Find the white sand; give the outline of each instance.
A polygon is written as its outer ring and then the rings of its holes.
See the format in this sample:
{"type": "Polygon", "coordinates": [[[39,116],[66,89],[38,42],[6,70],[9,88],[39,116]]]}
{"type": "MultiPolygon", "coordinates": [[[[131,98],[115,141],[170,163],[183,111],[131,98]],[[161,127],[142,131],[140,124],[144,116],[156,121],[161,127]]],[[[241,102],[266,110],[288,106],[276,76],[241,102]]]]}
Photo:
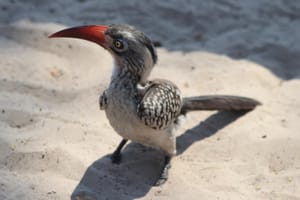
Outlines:
{"type": "Polygon", "coordinates": [[[245,1],[239,4],[234,1],[178,1],[144,2],[138,1],[105,1],[101,3],[94,1],[49,1],[45,4],[38,1],[10,1],[0,2],[0,153],[0,200],[39,199],[69,199],[73,193],[73,199],[218,199],[273,199],[300,199],[300,70],[299,3],[295,1],[245,1]],[[122,165],[115,166],[110,163],[108,156],[118,144],[121,138],[112,130],[103,112],[98,110],[98,97],[109,81],[112,61],[110,55],[96,45],[78,40],[49,40],[46,36],[65,27],[86,24],[104,24],[108,23],[129,23],[142,29],[154,39],[162,42],[163,46],[158,49],[159,61],[151,77],[170,79],[177,84],[185,95],[230,94],[251,97],[261,101],[263,106],[242,116],[228,112],[196,112],[189,115],[178,132],[178,156],[173,159],[169,180],[163,187],[152,187],[151,183],[157,178],[162,162],[162,153],[131,142],[124,150],[122,165]]]}

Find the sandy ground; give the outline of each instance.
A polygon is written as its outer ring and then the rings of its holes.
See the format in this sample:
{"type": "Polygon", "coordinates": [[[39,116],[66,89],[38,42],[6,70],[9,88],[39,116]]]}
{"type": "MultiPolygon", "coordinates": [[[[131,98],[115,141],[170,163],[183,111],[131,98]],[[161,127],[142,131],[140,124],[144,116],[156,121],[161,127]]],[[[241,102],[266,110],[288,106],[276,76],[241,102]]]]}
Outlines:
{"type": "Polygon", "coordinates": [[[300,68],[300,5],[299,1],[262,0],[252,1],[219,0],[207,1],[190,0],[186,1],[80,1],[21,1],[12,0],[0,2],[0,170],[0,200],[25,200],[71,199],[77,200],[86,199],[175,199],[226,199],[293,200],[300,199],[300,68]],[[107,24],[111,23],[129,23],[142,29],[153,39],[162,43],[162,47],[158,48],[159,61],[151,77],[169,79],[177,84],[185,95],[230,94],[251,97],[261,101],[264,105],[246,114],[226,112],[197,112],[188,115],[183,126],[178,131],[178,156],[174,158],[168,183],[160,187],[151,187],[152,183],[158,175],[164,156],[158,151],[133,143],[126,146],[122,165],[112,165],[108,157],[121,139],[111,128],[103,113],[98,108],[98,97],[110,79],[112,58],[95,44],[77,40],[50,40],[45,36],[64,27],[86,24],[107,24]]]}

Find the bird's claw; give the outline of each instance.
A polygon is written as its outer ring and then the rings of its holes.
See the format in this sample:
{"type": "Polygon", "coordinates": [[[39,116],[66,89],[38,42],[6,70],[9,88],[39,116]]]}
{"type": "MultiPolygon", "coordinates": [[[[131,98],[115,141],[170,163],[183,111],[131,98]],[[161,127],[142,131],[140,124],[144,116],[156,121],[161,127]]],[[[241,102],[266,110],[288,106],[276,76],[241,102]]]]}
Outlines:
{"type": "Polygon", "coordinates": [[[154,184],[154,186],[160,186],[164,184],[168,179],[168,173],[170,167],[171,167],[169,164],[165,166],[162,171],[159,178],[158,179],[154,184]]]}
{"type": "Polygon", "coordinates": [[[102,92],[104,93],[99,97],[99,102],[100,110],[105,110],[107,106],[107,102],[106,91],[102,92]]]}
{"type": "Polygon", "coordinates": [[[167,180],[167,178],[160,177],[155,183],[154,186],[157,187],[163,185],[167,180]]]}
{"type": "Polygon", "coordinates": [[[122,156],[120,155],[122,154],[112,154],[111,157],[110,157],[113,164],[120,164],[122,156]]]}

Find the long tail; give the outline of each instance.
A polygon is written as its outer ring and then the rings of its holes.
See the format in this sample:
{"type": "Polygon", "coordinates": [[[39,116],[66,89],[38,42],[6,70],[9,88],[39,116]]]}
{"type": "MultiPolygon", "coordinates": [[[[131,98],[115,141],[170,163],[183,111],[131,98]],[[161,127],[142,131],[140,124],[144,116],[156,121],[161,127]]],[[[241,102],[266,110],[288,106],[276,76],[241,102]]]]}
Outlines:
{"type": "Polygon", "coordinates": [[[183,105],[181,110],[181,114],[184,114],[191,111],[204,110],[251,110],[255,108],[257,106],[262,104],[258,101],[250,98],[237,96],[219,95],[207,95],[209,96],[205,96],[185,97],[183,100],[183,105]]]}

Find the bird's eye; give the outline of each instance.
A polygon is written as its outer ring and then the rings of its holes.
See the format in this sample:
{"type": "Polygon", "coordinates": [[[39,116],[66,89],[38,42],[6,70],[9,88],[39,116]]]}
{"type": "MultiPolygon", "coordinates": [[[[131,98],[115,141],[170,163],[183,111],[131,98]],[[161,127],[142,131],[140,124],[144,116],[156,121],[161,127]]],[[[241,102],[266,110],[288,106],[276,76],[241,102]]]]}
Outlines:
{"type": "Polygon", "coordinates": [[[113,42],[115,48],[116,48],[120,50],[122,50],[124,47],[124,45],[122,41],[118,40],[114,40],[114,44],[113,42]]]}

